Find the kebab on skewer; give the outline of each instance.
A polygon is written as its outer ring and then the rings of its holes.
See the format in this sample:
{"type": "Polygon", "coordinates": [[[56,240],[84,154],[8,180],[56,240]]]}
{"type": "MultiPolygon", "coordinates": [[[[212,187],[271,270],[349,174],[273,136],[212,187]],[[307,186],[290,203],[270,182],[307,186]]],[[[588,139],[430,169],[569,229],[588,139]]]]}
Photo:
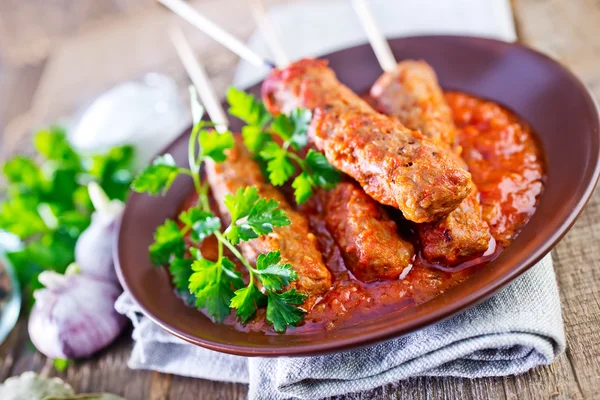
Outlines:
{"type": "MultiPolygon", "coordinates": [[[[434,70],[426,62],[409,60],[397,63],[385,38],[377,27],[371,12],[364,0],[353,0],[354,8],[365,30],[384,73],[373,85],[370,91],[371,103],[379,112],[396,117],[408,128],[417,130],[440,145],[466,169],[466,164],[460,157],[460,148],[456,141],[456,130],[450,108],[446,102],[434,70]]],[[[450,266],[495,250],[495,242],[490,233],[489,227],[483,219],[478,190],[474,185],[472,191],[459,206],[444,218],[434,222],[416,225],[421,242],[423,255],[426,260],[450,266]]]]}
{"type": "MultiPolygon", "coordinates": [[[[314,112],[312,135],[315,146],[325,154],[329,163],[356,180],[370,196],[379,202],[400,209],[407,219],[419,223],[436,221],[455,209],[471,191],[473,185],[468,172],[454,159],[431,140],[418,132],[407,129],[398,120],[379,114],[370,108],[368,104],[337,80],[334,73],[319,60],[300,60],[283,69],[274,69],[267,81],[271,82],[270,90],[265,91],[271,104],[294,100],[314,112]],[[305,82],[308,87],[291,87],[296,83],[305,82]],[[280,81],[279,91],[274,84],[276,80],[280,81]]],[[[218,40],[222,38],[201,24],[196,25],[218,40]]],[[[167,6],[173,3],[186,4],[178,0],[160,0],[167,6]]],[[[188,6],[185,12],[197,15],[197,11],[188,6]]]]}
{"type": "MultiPolygon", "coordinates": [[[[330,190],[317,189],[315,195],[309,202],[309,207],[318,210],[328,229],[339,248],[346,266],[360,281],[367,282],[384,279],[396,279],[409,271],[415,256],[414,246],[399,234],[397,225],[390,217],[382,205],[378,203],[357,184],[348,179],[330,190]]],[[[250,0],[254,17],[263,31],[278,65],[288,65],[289,62],[279,42],[259,0],[250,0]]],[[[266,104],[271,111],[275,108],[273,104],[266,104]]]]}
{"type": "MultiPolygon", "coordinates": [[[[304,309],[310,309],[317,299],[331,288],[331,275],[324,263],[314,235],[309,231],[307,218],[292,207],[278,190],[264,180],[261,170],[241,141],[238,134],[233,148],[227,151],[227,159],[219,164],[210,159],[205,161],[205,171],[213,196],[218,203],[222,218],[229,219],[229,211],[225,204],[225,196],[234,195],[240,189],[253,186],[257,188],[260,197],[276,200],[285,212],[291,223],[290,225],[274,228],[271,234],[240,243],[240,248],[244,256],[250,263],[255,264],[258,255],[279,251],[282,263],[290,263],[298,275],[298,279],[290,284],[290,288],[295,288],[300,292],[308,296],[303,305],[304,309]]],[[[226,131],[228,123],[226,115],[219,102],[202,66],[196,59],[180,31],[176,30],[172,32],[173,42],[188,73],[196,86],[201,99],[217,131],[226,131]]]]}

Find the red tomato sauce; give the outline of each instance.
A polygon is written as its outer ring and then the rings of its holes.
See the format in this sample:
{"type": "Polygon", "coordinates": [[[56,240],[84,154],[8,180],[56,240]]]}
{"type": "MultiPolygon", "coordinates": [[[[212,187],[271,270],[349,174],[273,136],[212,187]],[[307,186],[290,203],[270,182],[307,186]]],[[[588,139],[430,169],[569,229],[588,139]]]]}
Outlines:
{"type": "MultiPolygon", "coordinates": [[[[499,245],[498,251],[508,246],[534,212],[544,184],[544,171],[542,154],[530,127],[509,111],[494,103],[458,92],[447,92],[446,98],[454,114],[454,119],[459,131],[459,144],[462,148],[462,155],[480,192],[484,220],[490,225],[492,234],[499,245]]],[[[361,323],[392,311],[397,311],[424,303],[466,280],[480,267],[490,262],[498,253],[476,260],[471,260],[468,265],[459,265],[452,270],[425,263],[417,256],[409,272],[402,279],[364,283],[356,279],[346,267],[336,244],[327,229],[317,210],[304,205],[300,210],[307,215],[311,229],[316,236],[326,264],[333,277],[333,287],[309,310],[300,326],[288,329],[286,334],[298,334],[318,330],[329,330],[361,323]]],[[[264,309],[260,309],[255,318],[243,326],[232,313],[223,323],[231,325],[242,331],[260,331],[270,334],[276,334],[266,322],[264,309]]],[[[401,232],[419,248],[417,237],[399,216],[397,222],[401,232]]],[[[215,256],[215,241],[204,241],[201,250],[208,258],[215,256]]],[[[196,202],[198,196],[194,194],[182,206],[183,210],[196,202]]]]}
{"type": "Polygon", "coordinates": [[[522,227],[529,219],[535,210],[538,199],[543,189],[544,179],[543,156],[530,127],[512,113],[495,103],[457,92],[448,92],[445,97],[453,112],[455,123],[459,129],[459,143],[462,147],[462,158],[466,161],[473,180],[479,190],[484,220],[489,224],[492,234],[498,243],[505,247],[514,239],[522,227]]]}

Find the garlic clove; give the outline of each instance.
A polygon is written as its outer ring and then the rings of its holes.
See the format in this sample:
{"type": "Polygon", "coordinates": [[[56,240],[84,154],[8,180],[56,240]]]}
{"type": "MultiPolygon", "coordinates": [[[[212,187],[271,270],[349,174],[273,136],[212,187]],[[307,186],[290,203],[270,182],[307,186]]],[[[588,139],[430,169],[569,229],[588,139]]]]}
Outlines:
{"type": "Polygon", "coordinates": [[[39,274],[38,279],[41,284],[45,287],[49,289],[56,290],[60,290],[66,288],[67,284],[67,276],[54,271],[44,271],[39,274]]]}
{"type": "Polygon", "coordinates": [[[100,186],[96,182],[91,182],[88,186],[88,190],[92,201],[96,210],[93,215],[91,225],[79,236],[75,249],[75,259],[81,270],[85,274],[103,279],[111,280],[117,283],[117,277],[114,268],[113,255],[113,243],[117,228],[118,221],[120,218],[124,209],[124,204],[117,200],[110,201],[100,186]]]}
{"type": "Polygon", "coordinates": [[[119,334],[126,323],[126,318],[114,311],[114,302],[121,292],[120,287],[115,283],[80,274],[76,275],[64,275],[62,282],[55,276],[48,274],[52,277],[49,281],[51,286],[35,291],[36,302],[30,316],[28,328],[31,340],[38,350],[50,358],[59,358],[70,359],[88,356],[110,344],[119,334]]]}

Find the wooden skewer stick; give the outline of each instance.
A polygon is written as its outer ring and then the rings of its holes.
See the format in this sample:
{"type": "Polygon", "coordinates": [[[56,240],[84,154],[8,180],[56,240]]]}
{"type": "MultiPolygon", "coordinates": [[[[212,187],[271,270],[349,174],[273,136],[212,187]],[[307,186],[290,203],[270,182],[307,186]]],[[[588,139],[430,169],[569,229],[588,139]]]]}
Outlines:
{"type": "Polygon", "coordinates": [[[369,41],[372,47],[382,69],[387,72],[393,71],[396,67],[397,63],[389,45],[385,37],[377,26],[373,15],[370,10],[365,0],[352,0],[353,7],[367,35],[369,41]]]}
{"type": "Polygon", "coordinates": [[[278,39],[273,26],[265,10],[263,2],[260,0],[248,0],[253,16],[259,28],[262,32],[264,37],[271,52],[275,59],[275,63],[279,68],[287,66],[290,62],[290,61],[285,52],[281,43],[278,39]]]}
{"type": "Polygon", "coordinates": [[[194,84],[202,102],[210,118],[215,125],[215,129],[219,132],[223,132],[227,130],[228,120],[225,112],[215,93],[214,89],[209,79],[203,66],[194,55],[193,51],[180,28],[172,28],[169,33],[173,44],[190,78],[194,84]]]}
{"type": "Polygon", "coordinates": [[[220,43],[245,60],[258,67],[267,66],[271,68],[274,67],[274,64],[260,56],[253,51],[242,42],[205,17],[183,0],[156,0],[176,14],[220,43]]]}

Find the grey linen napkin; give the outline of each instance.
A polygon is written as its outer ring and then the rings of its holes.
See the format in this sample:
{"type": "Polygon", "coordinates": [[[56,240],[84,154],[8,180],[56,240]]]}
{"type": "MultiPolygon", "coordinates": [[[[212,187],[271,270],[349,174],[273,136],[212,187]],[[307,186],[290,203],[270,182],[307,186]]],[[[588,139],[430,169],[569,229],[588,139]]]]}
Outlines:
{"type": "MultiPolygon", "coordinates": [[[[145,369],[205,379],[249,384],[249,399],[283,399],[294,398],[311,399],[369,390],[413,376],[453,376],[470,378],[519,374],[539,365],[551,363],[566,347],[557,285],[550,255],[489,300],[463,313],[404,337],[363,349],[315,357],[248,358],[218,353],[189,344],[167,333],[141,314],[139,308],[128,293],[122,294],[115,306],[118,311],[130,317],[134,324],[133,336],[135,343],[128,366],[134,369],[145,369]]],[[[404,0],[400,2],[372,0],[370,4],[383,31],[389,36],[430,33],[461,33],[491,37],[511,41],[515,37],[508,0],[492,0],[484,2],[471,0],[404,0]]],[[[320,54],[365,41],[362,31],[346,0],[306,1],[271,10],[275,29],[291,59],[320,54]]],[[[261,78],[265,71],[257,71],[242,62],[236,76],[235,82],[242,87],[261,78]]],[[[268,54],[262,36],[256,33],[249,43],[260,53],[268,54]]]]}
{"type": "Polygon", "coordinates": [[[124,293],[115,304],[117,311],[130,317],[134,323],[133,337],[136,342],[128,366],[134,369],[149,369],[167,373],[219,381],[249,383],[249,399],[281,399],[294,398],[311,399],[367,390],[414,376],[453,376],[470,378],[519,374],[539,365],[551,363],[566,347],[558,292],[551,258],[549,254],[543,260],[489,300],[456,316],[401,338],[367,348],[316,357],[247,358],[218,353],[189,344],[171,335],[140,314],[140,310],[128,293],[124,293]]]}

